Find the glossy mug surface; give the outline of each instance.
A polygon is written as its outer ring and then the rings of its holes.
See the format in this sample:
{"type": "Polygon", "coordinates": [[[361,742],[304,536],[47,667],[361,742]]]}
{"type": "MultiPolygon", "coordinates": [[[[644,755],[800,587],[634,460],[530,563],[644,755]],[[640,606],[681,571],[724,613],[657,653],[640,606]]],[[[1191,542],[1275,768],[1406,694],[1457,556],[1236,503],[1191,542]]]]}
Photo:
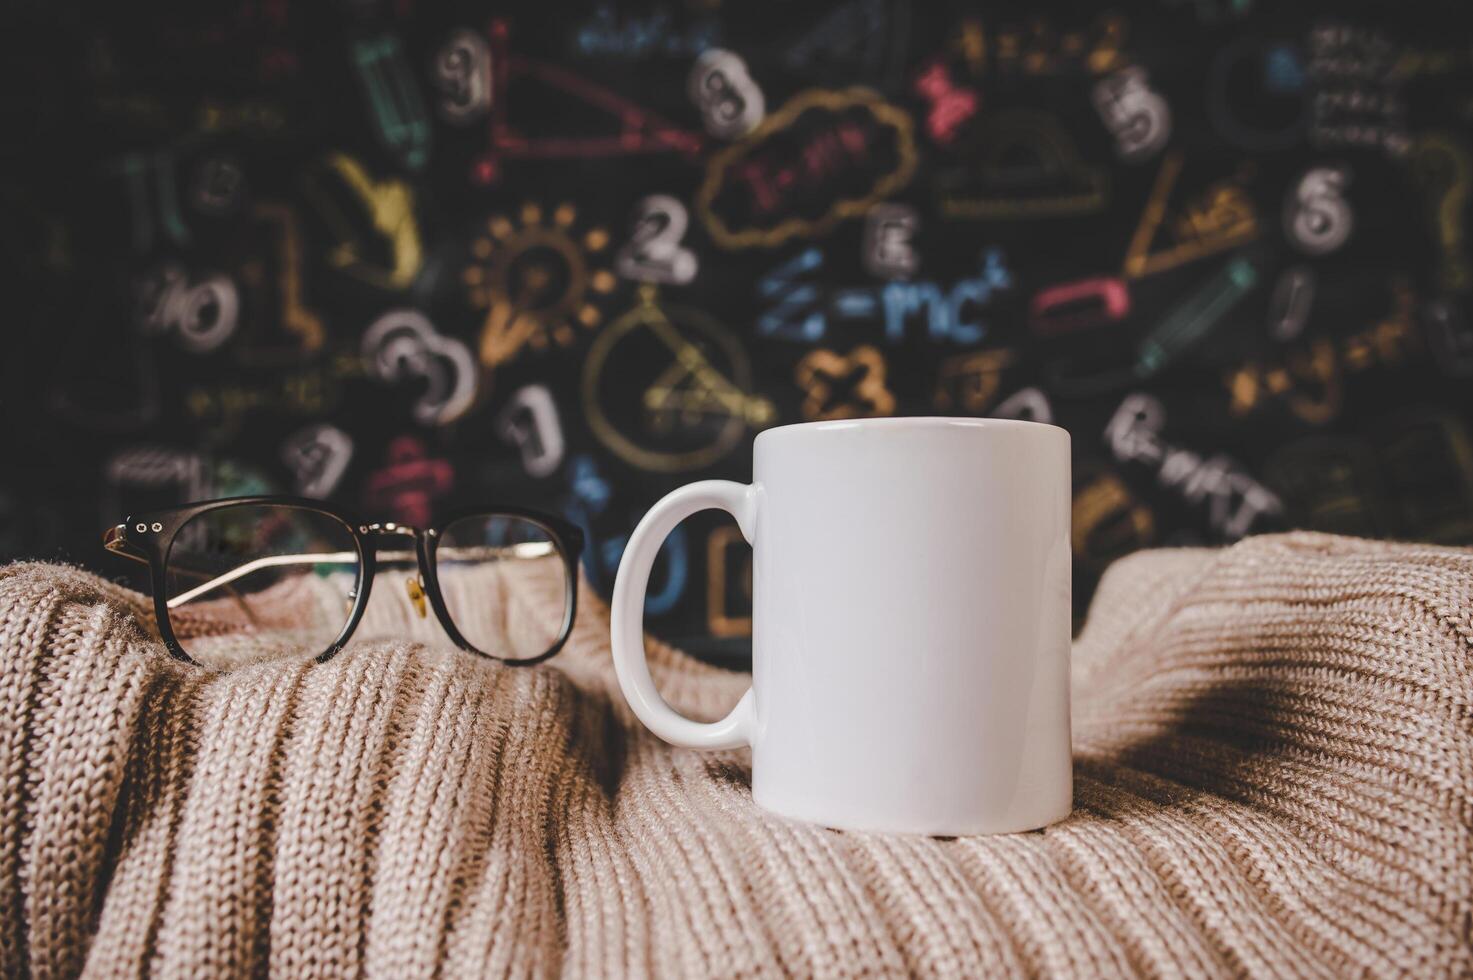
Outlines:
{"type": "Polygon", "coordinates": [[[632,535],[621,563],[612,602],[612,648],[620,684],[635,714],[656,734],[677,745],[710,748],[752,746],[754,801],[771,812],[836,828],[946,835],[999,833],[1035,829],[1068,816],[1072,803],[1069,684],[1071,628],[1070,441],[1064,429],[1033,422],[985,419],[900,418],[799,424],[767,430],[756,438],[753,484],[703,480],[674,491],[652,508],[632,535]],[[686,516],[708,507],[729,510],[754,548],[753,686],[726,718],[713,723],[698,723],[673,712],[655,689],[644,657],[641,610],[650,569],[663,538],[686,516]]]}

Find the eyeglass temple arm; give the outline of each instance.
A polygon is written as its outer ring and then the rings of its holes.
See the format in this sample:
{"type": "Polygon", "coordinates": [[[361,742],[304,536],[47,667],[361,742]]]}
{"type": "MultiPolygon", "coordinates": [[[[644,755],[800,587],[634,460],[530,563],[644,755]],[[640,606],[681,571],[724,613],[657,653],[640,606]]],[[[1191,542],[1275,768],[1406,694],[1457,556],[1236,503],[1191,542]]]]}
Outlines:
{"type": "MultiPolygon", "coordinates": [[[[188,591],[167,600],[167,606],[171,609],[262,568],[301,564],[332,563],[355,563],[359,560],[356,552],[287,554],[264,557],[247,562],[188,591]]],[[[500,557],[508,552],[517,557],[543,557],[555,552],[555,547],[548,542],[520,544],[502,547],[489,546],[443,547],[440,553],[448,557],[465,558],[479,558],[500,557]]],[[[395,559],[416,557],[413,552],[381,553],[382,558],[395,559]]]]}
{"type": "MultiPolygon", "coordinates": [[[[120,524],[106,530],[103,535],[103,545],[106,550],[119,556],[145,564],[149,563],[148,558],[133,545],[126,540],[126,524],[120,524]]],[[[244,600],[235,590],[231,589],[231,596],[251,623],[256,625],[256,617],[244,600]]]]}
{"type": "MultiPolygon", "coordinates": [[[[148,558],[126,539],[126,524],[120,524],[106,530],[103,535],[103,545],[106,550],[118,555],[148,565],[148,558]]],[[[255,625],[256,617],[242,596],[233,589],[230,589],[231,596],[249,620],[255,625]]]]}
{"type": "MultiPolygon", "coordinates": [[[[222,586],[251,625],[260,626],[259,620],[244,596],[232,584],[222,582],[222,586]]],[[[207,573],[187,568],[178,568],[173,570],[173,574],[191,577],[196,580],[204,579],[207,573]]],[[[166,608],[172,609],[175,605],[166,601],[166,608]]]]}
{"type": "Polygon", "coordinates": [[[167,600],[166,606],[171,609],[262,568],[300,564],[314,564],[322,562],[345,563],[355,563],[359,560],[357,552],[336,552],[330,553],[294,554],[267,556],[247,562],[190,590],[167,600]]]}

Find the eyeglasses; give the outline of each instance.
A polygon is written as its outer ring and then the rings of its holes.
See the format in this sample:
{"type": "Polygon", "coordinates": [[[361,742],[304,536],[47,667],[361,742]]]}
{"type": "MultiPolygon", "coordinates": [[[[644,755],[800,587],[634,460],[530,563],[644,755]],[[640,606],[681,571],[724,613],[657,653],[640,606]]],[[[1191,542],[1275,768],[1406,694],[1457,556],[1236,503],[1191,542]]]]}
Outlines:
{"type": "Polygon", "coordinates": [[[380,563],[417,563],[417,572],[403,579],[409,602],[421,619],[432,608],[449,638],[463,650],[512,664],[531,665],[552,657],[565,645],[576,614],[576,568],[584,540],[577,526],[554,516],[520,508],[495,506],[464,513],[433,529],[418,529],[393,523],[365,524],[312,500],[274,496],[251,496],[190,504],[131,518],[103,533],[105,549],[149,565],[159,632],[171,654],[187,663],[240,663],[310,652],[321,663],[339,653],[361,622],[380,563]],[[544,613],[561,600],[561,620],[544,613]],[[388,540],[408,538],[414,542],[388,546],[388,540]]]}

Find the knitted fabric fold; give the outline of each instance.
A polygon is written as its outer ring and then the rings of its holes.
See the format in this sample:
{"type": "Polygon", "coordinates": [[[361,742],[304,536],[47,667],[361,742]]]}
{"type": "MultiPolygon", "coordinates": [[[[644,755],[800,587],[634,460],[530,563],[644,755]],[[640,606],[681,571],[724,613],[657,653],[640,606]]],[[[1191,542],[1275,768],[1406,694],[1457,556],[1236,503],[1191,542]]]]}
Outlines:
{"type": "MultiPolygon", "coordinates": [[[[643,730],[620,698],[609,655],[607,608],[585,588],[573,639],[548,665],[511,669],[452,649],[432,618],[416,617],[402,588],[377,588],[357,641],[326,665],[281,660],[219,671],[173,662],[152,634],[148,601],[96,577],[65,567],[22,563],[0,569],[0,975],[209,976],[625,975],[1256,976],[1469,976],[1473,960],[1473,551],[1296,534],[1254,538],[1228,549],[1144,552],[1115,564],[1102,583],[1074,652],[1075,813],[1039,833],[948,840],[836,832],[771,817],[751,802],[749,753],[674,750],[643,730]]],[[[749,683],[651,640],[651,668],[668,701],[697,718],[717,718],[749,683]]],[[[509,588],[528,623],[561,614],[557,589],[509,588]]]]}

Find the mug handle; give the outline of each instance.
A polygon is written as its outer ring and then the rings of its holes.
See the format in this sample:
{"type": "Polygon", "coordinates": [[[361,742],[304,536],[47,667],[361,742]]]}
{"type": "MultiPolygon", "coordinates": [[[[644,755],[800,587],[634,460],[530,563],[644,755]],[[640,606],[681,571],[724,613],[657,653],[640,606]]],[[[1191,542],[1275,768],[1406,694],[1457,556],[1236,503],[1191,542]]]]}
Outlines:
{"type": "Polygon", "coordinates": [[[709,480],[689,484],[666,495],[642,519],[629,539],[619,567],[611,603],[611,642],[614,665],[622,691],[635,715],[656,735],[674,745],[691,748],[720,749],[749,745],[753,720],[752,691],[750,687],[727,716],[713,723],[698,723],[678,713],[659,694],[649,670],[643,638],[643,609],[650,571],[664,539],[684,518],[704,509],[722,509],[734,516],[743,535],[750,544],[755,530],[757,488],[729,481],[709,480]]]}

